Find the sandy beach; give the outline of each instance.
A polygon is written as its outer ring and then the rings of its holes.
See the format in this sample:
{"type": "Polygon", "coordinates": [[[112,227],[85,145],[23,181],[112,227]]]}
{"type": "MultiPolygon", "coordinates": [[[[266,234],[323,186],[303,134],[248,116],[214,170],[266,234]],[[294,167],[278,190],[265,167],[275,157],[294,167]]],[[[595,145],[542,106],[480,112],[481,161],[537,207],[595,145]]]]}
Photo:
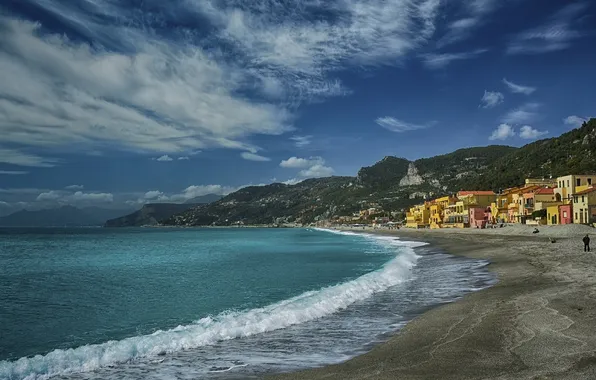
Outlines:
{"type": "Polygon", "coordinates": [[[587,233],[591,234],[593,246],[596,246],[596,229],[583,226],[540,227],[540,233],[534,235],[528,226],[507,227],[491,230],[366,230],[373,233],[393,234],[402,238],[428,242],[452,254],[491,260],[490,269],[498,275],[499,282],[495,286],[469,295],[456,302],[432,309],[413,320],[387,342],[362,355],[341,364],[305,371],[273,376],[269,379],[558,379],[596,379],[596,252],[584,253],[581,238],[587,233]],[[548,238],[557,238],[553,244],[548,238]]]}

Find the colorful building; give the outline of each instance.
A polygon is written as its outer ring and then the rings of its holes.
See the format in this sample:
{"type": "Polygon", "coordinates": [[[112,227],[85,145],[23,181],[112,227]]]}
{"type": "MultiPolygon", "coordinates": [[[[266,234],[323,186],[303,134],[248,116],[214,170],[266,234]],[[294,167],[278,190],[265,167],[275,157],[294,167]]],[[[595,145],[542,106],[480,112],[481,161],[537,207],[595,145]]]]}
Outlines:
{"type": "Polygon", "coordinates": [[[487,207],[472,207],[468,209],[469,215],[469,226],[472,228],[481,228],[481,229],[485,228],[489,221],[491,211],[490,207],[486,208],[487,207]]]}
{"type": "Polygon", "coordinates": [[[411,208],[406,214],[406,228],[426,228],[430,223],[430,202],[425,202],[424,204],[415,206],[411,208]]]}
{"type": "Polygon", "coordinates": [[[457,200],[457,199],[450,196],[446,196],[444,197],[438,198],[433,201],[430,208],[430,229],[442,228],[444,220],[446,210],[450,204],[454,204],[457,200]]]}
{"type": "Polygon", "coordinates": [[[548,187],[553,188],[557,186],[557,182],[556,179],[552,179],[552,178],[548,179],[544,179],[528,178],[529,179],[525,179],[525,186],[531,186],[533,185],[543,187],[548,187]]]}
{"type": "Polygon", "coordinates": [[[559,205],[550,205],[546,207],[547,213],[547,225],[554,225],[561,224],[560,222],[560,218],[559,205]]]}
{"type": "Polygon", "coordinates": [[[572,195],[580,191],[584,190],[588,187],[594,185],[596,186],[596,175],[566,175],[568,176],[558,177],[557,180],[557,187],[555,190],[555,194],[556,200],[565,202],[566,203],[572,201],[572,195]]]}
{"type": "Polygon", "coordinates": [[[559,210],[559,224],[572,224],[573,222],[573,206],[570,202],[569,204],[565,204],[558,206],[559,210]]]}
{"type": "Polygon", "coordinates": [[[573,194],[573,223],[580,224],[586,224],[593,223],[596,219],[596,187],[590,187],[583,190],[573,194]]]}

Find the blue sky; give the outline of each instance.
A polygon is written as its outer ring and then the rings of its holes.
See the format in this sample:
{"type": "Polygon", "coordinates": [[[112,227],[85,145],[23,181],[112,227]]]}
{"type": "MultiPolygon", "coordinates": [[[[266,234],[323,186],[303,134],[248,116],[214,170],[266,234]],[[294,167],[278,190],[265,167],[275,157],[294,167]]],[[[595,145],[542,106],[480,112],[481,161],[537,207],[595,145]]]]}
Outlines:
{"type": "Polygon", "coordinates": [[[22,208],[48,207],[59,204],[121,206],[134,207],[149,201],[181,201],[210,192],[227,193],[245,185],[300,181],[305,178],[333,175],[355,175],[358,169],[390,155],[415,159],[449,152],[459,148],[499,143],[519,146],[539,138],[561,135],[594,114],[596,73],[596,4],[589,1],[531,0],[173,0],[7,0],[0,7],[0,215],[22,208]]]}

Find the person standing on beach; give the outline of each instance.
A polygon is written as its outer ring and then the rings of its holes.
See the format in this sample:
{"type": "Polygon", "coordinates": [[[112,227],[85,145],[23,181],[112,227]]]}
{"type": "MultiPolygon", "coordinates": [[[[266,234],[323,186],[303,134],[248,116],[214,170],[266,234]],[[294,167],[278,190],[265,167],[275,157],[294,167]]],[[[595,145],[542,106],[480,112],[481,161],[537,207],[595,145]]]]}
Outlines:
{"type": "Polygon", "coordinates": [[[589,248],[590,239],[587,233],[586,235],[583,239],[584,247],[584,252],[590,252],[590,246],[589,248]]]}

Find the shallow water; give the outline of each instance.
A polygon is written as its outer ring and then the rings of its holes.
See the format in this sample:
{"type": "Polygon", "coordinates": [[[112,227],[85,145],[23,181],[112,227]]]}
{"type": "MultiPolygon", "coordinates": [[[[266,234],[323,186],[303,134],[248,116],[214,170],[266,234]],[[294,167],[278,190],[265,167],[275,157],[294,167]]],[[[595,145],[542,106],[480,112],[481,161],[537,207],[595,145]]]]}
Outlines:
{"type": "Polygon", "coordinates": [[[72,230],[49,230],[3,231],[0,255],[0,299],[2,335],[0,350],[0,378],[40,378],[55,374],[60,378],[180,378],[244,378],[274,371],[288,371],[344,361],[385,340],[409,319],[430,306],[454,300],[469,292],[490,285],[495,280],[485,269],[485,262],[454,257],[414,242],[404,242],[392,237],[338,233],[308,229],[194,229],[72,230]]]}

